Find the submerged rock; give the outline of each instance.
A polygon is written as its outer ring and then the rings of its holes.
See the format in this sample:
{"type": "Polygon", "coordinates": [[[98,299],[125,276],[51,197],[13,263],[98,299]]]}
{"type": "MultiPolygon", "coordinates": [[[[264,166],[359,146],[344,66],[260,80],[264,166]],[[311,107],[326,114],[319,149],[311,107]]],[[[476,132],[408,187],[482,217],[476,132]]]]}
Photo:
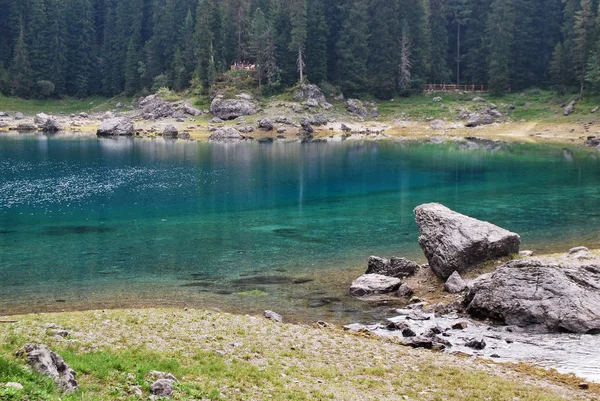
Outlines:
{"type": "Polygon", "coordinates": [[[575,258],[571,255],[561,258],[536,258],[512,261],[498,268],[495,272],[484,275],[475,280],[465,299],[467,310],[473,317],[492,320],[503,324],[540,329],[544,331],[600,334],[600,258],[588,259],[575,258]]]}
{"type": "Polygon", "coordinates": [[[406,277],[414,275],[420,267],[416,262],[403,258],[394,258],[388,259],[375,256],[371,256],[368,261],[368,268],[365,274],[378,274],[391,277],[406,277]]]}
{"type": "Polygon", "coordinates": [[[132,121],[126,118],[111,118],[103,121],[100,125],[97,132],[97,136],[129,136],[133,135],[134,131],[134,125],[132,121]]]}
{"type": "Polygon", "coordinates": [[[489,223],[472,218],[453,211],[439,203],[423,204],[415,209],[416,221],[420,231],[419,243],[428,261],[430,266],[437,276],[445,280],[455,271],[462,273],[482,262],[504,256],[519,253],[520,239],[519,235],[489,223]]]}
{"type": "Polygon", "coordinates": [[[257,114],[257,109],[253,102],[249,100],[239,99],[225,99],[221,97],[217,97],[211,102],[210,112],[217,117],[223,120],[231,120],[243,116],[257,114]]]}
{"type": "Polygon", "coordinates": [[[35,371],[51,378],[65,393],[72,392],[78,389],[78,385],[75,377],[77,373],[68,366],[62,357],[49,349],[44,345],[30,343],[21,348],[17,353],[18,357],[26,358],[29,364],[35,371]]]}
{"type": "Polygon", "coordinates": [[[361,276],[352,282],[350,289],[350,294],[357,297],[361,297],[371,295],[388,294],[397,291],[401,284],[401,280],[394,277],[390,277],[378,274],[366,274],[361,276]]]}

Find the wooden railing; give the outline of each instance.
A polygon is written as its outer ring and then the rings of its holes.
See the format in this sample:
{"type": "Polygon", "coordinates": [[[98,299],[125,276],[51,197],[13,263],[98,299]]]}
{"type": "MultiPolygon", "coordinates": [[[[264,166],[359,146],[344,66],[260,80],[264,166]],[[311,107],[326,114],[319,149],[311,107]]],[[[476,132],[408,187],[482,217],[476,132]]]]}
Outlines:
{"type": "Polygon", "coordinates": [[[488,92],[488,87],[484,85],[467,85],[445,84],[426,84],[425,89],[426,92],[475,92],[473,93],[488,92]]]}

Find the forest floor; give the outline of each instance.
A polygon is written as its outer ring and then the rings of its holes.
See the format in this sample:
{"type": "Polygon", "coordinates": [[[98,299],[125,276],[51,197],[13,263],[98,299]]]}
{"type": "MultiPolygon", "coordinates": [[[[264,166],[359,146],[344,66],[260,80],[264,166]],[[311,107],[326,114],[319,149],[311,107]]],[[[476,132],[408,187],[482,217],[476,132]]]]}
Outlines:
{"type": "Polygon", "coordinates": [[[179,378],[173,398],[177,400],[512,400],[600,400],[600,385],[591,384],[588,390],[578,389],[580,379],[523,364],[499,364],[484,360],[408,348],[394,341],[381,339],[365,333],[354,334],[330,325],[296,325],[276,323],[262,318],[206,311],[157,309],[153,310],[112,310],[17,316],[10,316],[11,323],[0,324],[0,400],[131,400],[147,398],[152,379],[147,376],[151,370],[166,371],[179,378]],[[62,356],[76,372],[80,388],[78,392],[63,397],[51,382],[25,368],[25,362],[15,357],[15,352],[27,342],[43,343],[62,356]],[[4,387],[6,382],[18,382],[25,386],[23,390],[4,387]],[[57,329],[67,330],[66,338],[55,334],[57,329]]]}
{"type": "MultiPolygon", "coordinates": [[[[575,95],[560,95],[551,91],[533,89],[522,93],[495,97],[488,94],[451,94],[431,93],[386,101],[373,101],[379,112],[379,117],[362,117],[347,113],[344,101],[333,102],[333,108],[327,111],[311,109],[305,106],[299,110],[300,102],[293,101],[290,92],[268,98],[258,98],[263,112],[223,124],[237,127],[250,126],[255,128],[249,136],[255,139],[276,137],[282,140],[298,140],[298,129],[290,126],[275,126],[286,130],[282,133],[268,132],[256,129],[258,119],[284,117],[297,124],[306,115],[323,114],[330,122],[327,126],[315,127],[315,138],[328,141],[343,140],[380,140],[384,139],[410,141],[447,140],[460,140],[471,137],[508,142],[555,143],[583,145],[589,135],[600,135],[600,113],[591,111],[600,104],[600,97],[587,97],[576,104],[574,114],[563,116],[564,105],[573,99],[575,95]],[[492,105],[503,115],[495,123],[474,128],[465,128],[465,121],[457,118],[461,109],[476,113],[492,105]],[[443,121],[442,129],[433,129],[430,123],[434,120],[443,121]],[[342,122],[352,129],[350,136],[341,132],[342,122]],[[486,101],[482,103],[473,102],[473,97],[483,97],[486,101]],[[443,98],[439,103],[432,100],[437,96],[443,98]]],[[[131,98],[102,99],[24,100],[0,96],[0,112],[14,113],[20,110],[31,119],[36,113],[43,112],[73,119],[80,112],[90,113],[91,118],[71,124],[73,131],[86,132],[96,132],[100,115],[109,110],[116,111],[115,105],[120,102],[125,105],[118,113],[134,114],[131,98]]],[[[171,118],[156,120],[136,119],[136,128],[139,136],[158,137],[166,125],[174,125],[180,132],[185,131],[195,140],[207,140],[211,133],[209,122],[213,117],[210,113],[195,117],[189,117],[182,121],[171,118]]],[[[210,108],[209,98],[171,93],[168,100],[192,103],[202,111],[210,108]]],[[[7,129],[15,128],[19,121],[8,121],[7,129]]]]}

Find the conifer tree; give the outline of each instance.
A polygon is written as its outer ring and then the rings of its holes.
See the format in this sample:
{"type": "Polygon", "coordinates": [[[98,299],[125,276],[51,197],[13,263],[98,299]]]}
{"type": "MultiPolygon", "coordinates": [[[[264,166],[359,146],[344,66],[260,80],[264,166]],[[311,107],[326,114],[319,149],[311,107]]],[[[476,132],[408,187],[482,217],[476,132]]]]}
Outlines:
{"type": "Polygon", "coordinates": [[[449,82],[450,74],[447,63],[446,57],[449,45],[447,28],[448,22],[447,18],[448,14],[446,7],[446,0],[429,0],[429,8],[430,12],[429,21],[429,28],[431,35],[431,61],[429,75],[429,79],[431,83],[444,83],[449,82]]]}
{"type": "Polygon", "coordinates": [[[592,9],[592,0],[581,0],[581,9],[575,14],[574,39],[574,49],[575,51],[577,72],[580,88],[580,98],[582,98],[584,93],[586,75],[587,71],[589,56],[591,49],[592,41],[592,37],[594,29],[594,17],[592,9]]]}
{"type": "Polygon", "coordinates": [[[189,81],[182,53],[179,47],[175,51],[171,67],[171,80],[173,89],[178,92],[184,90],[188,85],[189,81]]]}
{"type": "Polygon", "coordinates": [[[500,94],[509,89],[510,79],[510,72],[509,68],[511,53],[511,46],[513,35],[513,12],[512,3],[504,0],[494,0],[490,12],[486,34],[488,42],[490,46],[489,71],[489,88],[492,93],[500,94]]]}
{"type": "Polygon", "coordinates": [[[291,28],[289,50],[298,56],[296,60],[299,74],[299,80],[300,84],[304,84],[305,56],[305,49],[307,37],[307,5],[306,0],[291,0],[291,9],[290,16],[291,28]]]}
{"type": "Polygon", "coordinates": [[[367,61],[369,56],[368,40],[369,26],[367,3],[362,0],[348,0],[343,8],[343,25],[342,25],[337,46],[337,67],[338,81],[343,91],[349,95],[357,95],[366,89],[368,81],[367,61]]]}
{"type": "Polygon", "coordinates": [[[403,92],[410,90],[412,79],[412,70],[411,49],[410,28],[407,21],[404,19],[401,23],[401,31],[400,48],[399,52],[400,56],[400,61],[398,67],[398,89],[403,92]]]}
{"type": "Polygon", "coordinates": [[[10,73],[11,81],[11,91],[14,95],[27,98],[32,95],[32,88],[33,72],[29,60],[28,50],[26,45],[23,24],[21,23],[19,36],[15,46],[12,65],[10,73]]]}
{"type": "Polygon", "coordinates": [[[46,0],[48,37],[49,51],[48,63],[45,67],[45,78],[54,84],[56,93],[64,93],[65,87],[65,67],[66,63],[65,32],[65,26],[64,13],[61,0],[46,0]]]}
{"type": "Polygon", "coordinates": [[[327,40],[329,33],[329,29],[326,18],[324,4],[321,0],[307,0],[307,29],[306,52],[306,63],[309,81],[319,83],[327,80],[327,40]]]}
{"type": "Polygon", "coordinates": [[[398,74],[399,47],[400,43],[397,39],[400,28],[397,22],[398,8],[398,0],[370,0],[371,20],[371,30],[369,46],[369,64],[370,84],[372,92],[377,96],[381,98],[388,99],[392,97],[395,91],[398,74]]]}
{"type": "Polygon", "coordinates": [[[136,49],[135,41],[133,37],[129,41],[126,55],[125,68],[125,91],[126,95],[131,96],[141,89],[139,73],[138,68],[139,70],[140,57],[138,49],[136,49]]]}
{"type": "Polygon", "coordinates": [[[214,5],[213,0],[200,0],[196,12],[195,46],[197,51],[196,55],[198,62],[198,75],[202,84],[203,90],[206,94],[212,85],[214,76],[213,71],[215,67],[214,61],[213,42],[213,37],[210,22],[211,10],[214,5]]]}
{"type": "Polygon", "coordinates": [[[265,15],[261,9],[257,8],[254,13],[251,24],[250,41],[250,46],[251,54],[255,62],[258,79],[259,88],[262,87],[263,78],[266,73],[267,57],[267,46],[270,34],[265,15]]]}

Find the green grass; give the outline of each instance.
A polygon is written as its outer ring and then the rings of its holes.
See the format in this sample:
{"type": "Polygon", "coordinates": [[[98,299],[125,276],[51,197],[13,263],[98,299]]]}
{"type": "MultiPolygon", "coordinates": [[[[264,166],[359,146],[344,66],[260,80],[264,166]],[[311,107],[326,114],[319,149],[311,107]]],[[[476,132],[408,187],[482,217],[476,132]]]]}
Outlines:
{"type": "Polygon", "coordinates": [[[83,112],[101,112],[113,109],[117,103],[121,102],[126,105],[131,104],[131,99],[127,98],[117,98],[109,99],[101,97],[93,97],[82,99],[73,98],[53,99],[40,100],[36,99],[24,99],[13,97],[8,97],[0,95],[0,111],[10,113],[21,112],[27,115],[33,115],[42,112],[49,114],[69,114],[83,112]]]}

